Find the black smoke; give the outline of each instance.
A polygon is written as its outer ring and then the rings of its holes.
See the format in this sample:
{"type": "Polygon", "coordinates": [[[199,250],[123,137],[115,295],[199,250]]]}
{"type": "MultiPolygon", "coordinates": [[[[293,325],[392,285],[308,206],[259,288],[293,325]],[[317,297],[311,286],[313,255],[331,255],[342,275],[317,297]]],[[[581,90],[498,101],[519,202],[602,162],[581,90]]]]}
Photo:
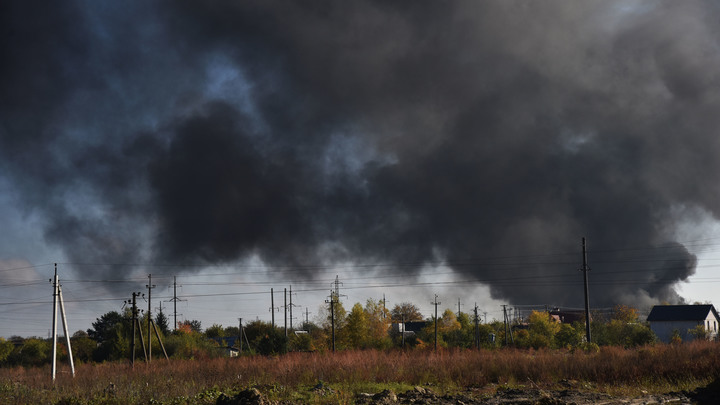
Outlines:
{"type": "MultiPolygon", "coordinates": [[[[77,1],[51,5],[17,1],[0,5],[2,63],[0,67],[0,164],[26,210],[41,216],[47,241],[60,247],[74,263],[229,263],[255,254],[268,263],[308,274],[311,265],[347,261],[396,264],[400,271],[446,262],[463,278],[488,282],[495,297],[518,302],[580,304],[580,236],[589,240],[593,302],[601,305],[642,300],[681,301],[673,286],[694,273],[696,258],[675,241],[675,231],[692,211],[718,215],[718,96],[718,9],[710,2],[513,2],[339,2],[319,0],[307,2],[223,1],[132,2],[121,6],[77,1]]],[[[123,266],[78,267],[82,271],[123,272],[123,266]]]]}

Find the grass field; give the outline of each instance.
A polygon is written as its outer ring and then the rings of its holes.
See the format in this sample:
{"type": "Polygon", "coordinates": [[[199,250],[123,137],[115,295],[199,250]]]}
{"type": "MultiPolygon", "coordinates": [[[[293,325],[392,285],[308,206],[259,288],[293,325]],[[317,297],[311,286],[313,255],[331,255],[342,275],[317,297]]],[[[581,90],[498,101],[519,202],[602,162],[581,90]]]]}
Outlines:
{"type": "Polygon", "coordinates": [[[634,349],[603,347],[597,353],[573,352],[560,350],[534,351],[509,349],[489,351],[484,350],[442,351],[437,353],[422,351],[351,351],[335,353],[293,353],[277,357],[208,358],[189,360],[154,360],[150,365],[139,363],[132,369],[127,362],[77,365],[75,378],[70,377],[67,365],[62,364],[55,385],[51,381],[49,367],[33,368],[0,368],[0,403],[77,404],[213,404],[220,392],[231,393],[254,386],[269,398],[291,400],[306,403],[347,403],[359,392],[377,392],[387,388],[401,391],[417,385],[428,386],[439,392],[455,392],[469,388],[488,392],[500,387],[511,387],[531,385],[551,388],[555,385],[572,381],[581,389],[626,395],[632,395],[641,391],[668,392],[694,388],[707,384],[720,376],[720,344],[709,342],[696,342],[679,345],[657,345],[634,349]],[[323,397],[310,389],[320,382],[333,390],[323,397]]]}

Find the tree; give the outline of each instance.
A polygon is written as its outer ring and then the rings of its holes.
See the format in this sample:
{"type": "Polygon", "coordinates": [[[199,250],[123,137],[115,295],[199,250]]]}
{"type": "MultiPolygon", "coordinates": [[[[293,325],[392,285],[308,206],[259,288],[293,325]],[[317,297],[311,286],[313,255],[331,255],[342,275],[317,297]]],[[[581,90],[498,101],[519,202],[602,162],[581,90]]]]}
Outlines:
{"type": "Polygon", "coordinates": [[[555,336],[555,342],[556,346],[562,348],[566,348],[575,347],[582,343],[585,332],[583,324],[577,323],[576,324],[582,327],[580,329],[576,328],[571,325],[567,324],[561,324],[559,330],[555,336]]]}
{"type": "Polygon", "coordinates": [[[4,362],[12,352],[14,348],[14,344],[10,341],[5,340],[4,338],[0,338],[0,364],[4,362]]]}
{"type": "Polygon", "coordinates": [[[220,338],[225,336],[225,332],[223,326],[219,324],[213,324],[212,326],[206,329],[205,333],[206,337],[211,338],[220,338]]]}
{"type": "Polygon", "coordinates": [[[159,331],[164,335],[168,335],[170,331],[168,323],[168,319],[161,309],[156,316],[155,321],[155,323],[159,331]]]}
{"type": "Polygon", "coordinates": [[[703,324],[700,324],[695,327],[696,328],[688,329],[687,333],[690,336],[695,340],[707,340],[709,336],[709,333],[705,328],[703,324]]]}
{"type": "Polygon", "coordinates": [[[368,329],[368,341],[366,344],[370,347],[378,349],[391,348],[392,342],[388,333],[389,327],[390,313],[380,302],[372,299],[367,299],[365,307],[365,313],[367,317],[368,329]]]}
{"type": "Polygon", "coordinates": [[[536,349],[554,347],[555,341],[555,336],[561,328],[559,322],[549,316],[547,312],[533,311],[528,318],[529,328],[529,345],[536,349]]]}
{"type": "Polygon", "coordinates": [[[79,330],[72,335],[71,340],[72,350],[75,361],[84,362],[90,362],[93,358],[93,354],[98,344],[92,339],[89,336],[85,331],[79,330]]]}
{"type": "Polygon", "coordinates": [[[116,360],[126,356],[126,352],[129,348],[128,340],[132,330],[129,310],[125,317],[116,311],[111,311],[96,319],[96,322],[92,323],[93,328],[87,330],[88,336],[97,342],[97,347],[93,352],[93,360],[101,362],[107,360],[116,360]]]}
{"type": "Polygon", "coordinates": [[[356,303],[352,308],[346,319],[346,323],[342,332],[343,340],[349,348],[360,349],[364,349],[368,340],[368,324],[367,315],[361,304],[356,303]]]}
{"type": "Polygon", "coordinates": [[[178,329],[186,329],[193,332],[198,334],[202,333],[201,321],[197,320],[187,320],[179,322],[178,329]]]}
{"type": "Polygon", "coordinates": [[[616,305],[613,309],[612,320],[616,320],[625,323],[634,323],[638,321],[638,314],[636,309],[632,307],[625,305],[616,305]]]}
{"type": "Polygon", "coordinates": [[[400,304],[396,304],[390,312],[392,321],[397,322],[401,322],[405,319],[405,322],[418,321],[422,321],[423,317],[418,308],[418,307],[413,304],[406,302],[400,304]]]}
{"type": "Polygon", "coordinates": [[[101,344],[106,341],[113,338],[115,335],[115,330],[116,326],[126,323],[130,324],[118,311],[111,311],[104,314],[94,322],[92,324],[92,328],[87,330],[87,333],[90,338],[101,344]]]}

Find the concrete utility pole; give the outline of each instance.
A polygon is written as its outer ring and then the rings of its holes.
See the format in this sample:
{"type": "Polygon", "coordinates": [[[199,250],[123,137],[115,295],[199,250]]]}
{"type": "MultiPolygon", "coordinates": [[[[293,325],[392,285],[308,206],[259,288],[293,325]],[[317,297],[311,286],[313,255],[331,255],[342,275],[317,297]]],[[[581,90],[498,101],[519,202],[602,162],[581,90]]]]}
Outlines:
{"type": "Polygon", "coordinates": [[[151,290],[157,286],[152,284],[152,278],[151,274],[148,274],[149,283],[145,286],[148,288],[148,320],[147,325],[148,335],[147,333],[148,339],[148,362],[151,362],[152,357],[151,353],[152,329],[152,318],[151,295],[151,290]]]}
{"type": "Polygon", "coordinates": [[[586,240],[583,236],[582,241],[583,267],[580,271],[583,271],[584,279],[585,308],[586,335],[586,339],[589,344],[591,341],[590,317],[589,310],[589,303],[588,280],[588,271],[590,270],[588,266],[587,257],[586,240]]]}
{"type": "Polygon", "coordinates": [[[442,303],[437,301],[438,296],[436,293],[435,296],[434,301],[430,303],[435,306],[435,327],[434,340],[435,338],[434,346],[434,350],[437,351],[438,333],[438,323],[437,306],[442,303]]]}
{"type": "Polygon", "coordinates": [[[57,263],[55,263],[55,268],[53,282],[53,286],[54,290],[53,295],[53,309],[52,332],[52,339],[53,343],[52,348],[52,367],[51,365],[52,379],[53,383],[55,382],[57,366],[56,367],[57,353],[57,307],[59,303],[61,313],[61,317],[63,325],[63,330],[66,338],[66,342],[68,353],[68,357],[72,375],[74,378],[75,372],[70,337],[67,324],[67,320],[63,300],[61,287],[57,273],[57,263]]]}

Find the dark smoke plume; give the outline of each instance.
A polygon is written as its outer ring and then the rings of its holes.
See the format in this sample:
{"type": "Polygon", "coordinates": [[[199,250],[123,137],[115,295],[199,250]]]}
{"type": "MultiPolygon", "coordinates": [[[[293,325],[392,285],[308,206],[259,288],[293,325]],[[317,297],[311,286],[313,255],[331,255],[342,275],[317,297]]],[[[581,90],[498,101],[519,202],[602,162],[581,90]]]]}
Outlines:
{"type": "MultiPolygon", "coordinates": [[[[404,271],[430,263],[448,263],[463,278],[488,282],[495,297],[520,302],[580,304],[580,236],[589,238],[593,304],[681,299],[672,286],[694,274],[696,258],[675,241],[675,230],[694,212],[718,215],[719,96],[718,8],[711,2],[550,1],[410,2],[317,0],[308,2],[226,1],[132,2],[120,5],[76,1],[38,5],[26,0],[0,5],[0,164],[25,209],[43,218],[45,238],[77,263],[229,263],[255,254],[268,263],[311,273],[304,265],[350,261],[361,263],[394,263],[404,271]]],[[[122,267],[102,267],[108,274],[124,271],[122,267]]]]}

